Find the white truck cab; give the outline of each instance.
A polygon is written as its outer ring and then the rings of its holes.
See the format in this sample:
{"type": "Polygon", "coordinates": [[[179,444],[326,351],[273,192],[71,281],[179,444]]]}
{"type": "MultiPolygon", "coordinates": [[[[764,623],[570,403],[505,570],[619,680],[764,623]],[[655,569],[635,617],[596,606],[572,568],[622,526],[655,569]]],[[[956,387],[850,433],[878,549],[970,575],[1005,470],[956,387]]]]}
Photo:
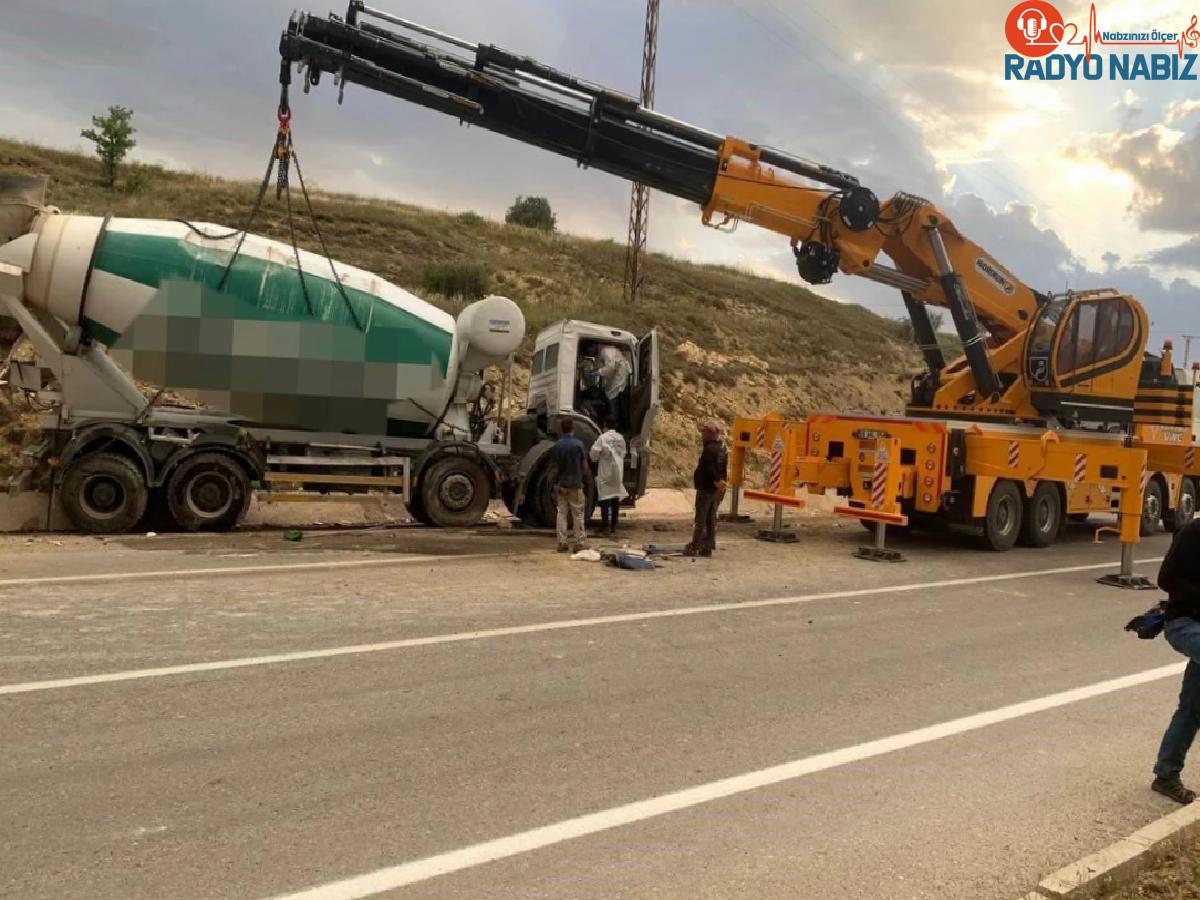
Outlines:
{"type": "Polygon", "coordinates": [[[581,321],[565,320],[543,329],[537,336],[532,363],[527,406],[528,414],[537,418],[540,431],[553,436],[560,434],[558,422],[566,416],[576,420],[576,433],[588,446],[604,428],[604,419],[610,414],[617,417],[617,428],[627,440],[629,451],[626,461],[625,484],[632,500],[645,494],[649,470],[651,435],[660,400],[660,367],[657,331],[653,331],[640,338],[627,331],[581,321]],[[612,388],[614,373],[624,383],[616,397],[608,398],[606,388],[612,388]]]}

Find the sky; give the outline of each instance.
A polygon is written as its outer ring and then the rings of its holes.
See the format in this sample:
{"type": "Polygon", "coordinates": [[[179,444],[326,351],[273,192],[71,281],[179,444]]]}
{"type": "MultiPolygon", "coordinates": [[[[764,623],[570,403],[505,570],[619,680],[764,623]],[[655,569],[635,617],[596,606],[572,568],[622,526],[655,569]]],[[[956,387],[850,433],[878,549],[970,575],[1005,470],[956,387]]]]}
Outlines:
{"type": "MultiPolygon", "coordinates": [[[[873,0],[662,0],[656,106],[666,113],[712,130],[772,145],[853,173],[883,198],[901,190],[927,197],[1015,274],[1040,291],[1114,286],[1138,296],[1153,316],[1152,343],[1200,332],[1200,98],[1196,82],[1004,82],[1006,0],[916,0],[888,5],[873,0]]],[[[289,0],[0,0],[0,135],[83,150],[79,130],[111,103],[133,107],[138,129],[136,159],[232,177],[260,178],[274,133],[279,34],[297,4],[318,15],[330,9],[289,0]]],[[[385,196],[436,208],[500,216],[518,193],[548,196],[564,231],[625,240],[630,187],[619,179],[353,85],[340,106],[328,78],[308,96],[295,91],[293,129],[307,179],[326,189],[385,196]]],[[[639,90],[644,6],[639,0],[375,0],[372,5],[474,41],[495,44],[628,93],[639,90]]],[[[661,194],[653,195],[650,249],[696,260],[728,264],[786,280],[798,281],[786,240],[746,225],[731,235],[701,227],[696,206],[661,194]]],[[[1103,29],[1182,31],[1200,6],[1155,0],[1117,0],[1096,5],[1103,29]]],[[[896,317],[904,313],[893,290],[842,275],[818,291],[896,317]]],[[[1067,22],[1086,23],[1091,2],[1057,4],[1067,22]]]]}

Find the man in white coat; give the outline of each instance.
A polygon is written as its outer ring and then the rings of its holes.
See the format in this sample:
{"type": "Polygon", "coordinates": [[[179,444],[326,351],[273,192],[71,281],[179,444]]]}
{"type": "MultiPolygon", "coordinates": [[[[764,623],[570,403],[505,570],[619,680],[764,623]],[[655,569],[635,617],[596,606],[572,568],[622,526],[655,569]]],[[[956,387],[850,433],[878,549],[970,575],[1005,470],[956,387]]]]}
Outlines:
{"type": "Polygon", "coordinates": [[[623,484],[624,464],[627,449],[624,437],[616,430],[618,423],[615,415],[609,414],[604,421],[605,430],[592,445],[589,458],[598,465],[595,479],[598,503],[601,511],[602,533],[610,537],[615,535],[621,501],[627,494],[623,484]]]}

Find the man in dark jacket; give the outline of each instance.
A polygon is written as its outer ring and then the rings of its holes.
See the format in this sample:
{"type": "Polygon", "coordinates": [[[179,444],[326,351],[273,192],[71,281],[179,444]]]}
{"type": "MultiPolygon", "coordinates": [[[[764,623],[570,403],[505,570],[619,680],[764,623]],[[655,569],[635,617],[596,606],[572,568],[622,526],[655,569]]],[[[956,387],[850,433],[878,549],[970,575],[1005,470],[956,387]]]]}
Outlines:
{"type": "Polygon", "coordinates": [[[692,539],[684,551],[685,555],[711,557],[715,548],[717,514],[727,488],[727,452],[719,438],[717,426],[713,423],[707,422],[700,426],[703,448],[692,480],[696,489],[695,520],[692,539]]]}
{"type": "Polygon", "coordinates": [[[1166,638],[1173,648],[1190,660],[1184,674],[1178,707],[1164,736],[1154,770],[1155,778],[1152,789],[1181,804],[1189,804],[1196,799],[1196,794],[1182,784],[1181,775],[1187,754],[1200,727],[1200,520],[1195,520],[1179,531],[1160,569],[1158,584],[1168,595],[1165,630],[1166,638]]]}
{"type": "Polygon", "coordinates": [[[553,448],[556,470],[555,490],[557,509],[557,535],[559,552],[574,551],[581,549],[585,539],[584,522],[584,481],[583,468],[585,464],[586,451],[583,444],[574,434],[574,420],[568,418],[561,421],[562,436],[553,448]]]}

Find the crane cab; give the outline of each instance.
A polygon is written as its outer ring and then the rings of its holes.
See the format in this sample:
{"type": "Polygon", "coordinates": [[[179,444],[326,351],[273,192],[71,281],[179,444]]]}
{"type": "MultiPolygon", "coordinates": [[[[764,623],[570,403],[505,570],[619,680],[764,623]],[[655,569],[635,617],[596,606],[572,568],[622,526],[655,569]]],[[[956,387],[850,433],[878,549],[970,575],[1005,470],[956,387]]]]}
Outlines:
{"type": "Polygon", "coordinates": [[[1149,318],[1140,304],[1131,297],[1109,289],[1052,296],[1040,309],[1026,345],[1025,374],[1034,408],[1047,419],[1106,426],[1128,426],[1134,422],[1135,398],[1142,378],[1143,353],[1149,330],[1149,318]]]}

